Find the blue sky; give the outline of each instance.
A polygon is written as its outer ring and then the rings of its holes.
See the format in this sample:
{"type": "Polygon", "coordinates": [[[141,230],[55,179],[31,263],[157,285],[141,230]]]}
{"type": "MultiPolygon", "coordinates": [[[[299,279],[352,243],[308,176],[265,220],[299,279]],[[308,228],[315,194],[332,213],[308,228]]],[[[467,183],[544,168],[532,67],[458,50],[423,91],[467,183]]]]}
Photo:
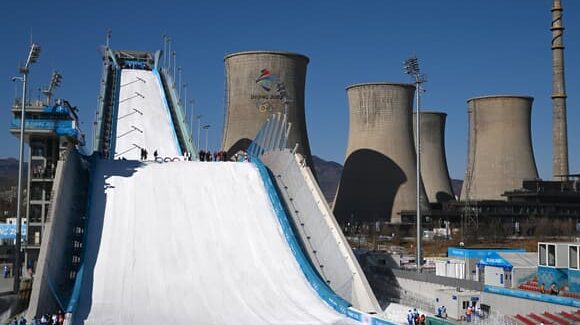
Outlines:
{"type": "MultiPolygon", "coordinates": [[[[211,124],[210,143],[215,149],[220,144],[224,113],[224,55],[243,50],[282,50],[302,53],[310,58],[307,75],[306,98],[307,127],[313,153],[325,159],[343,163],[348,134],[348,111],[345,87],[354,83],[378,81],[408,82],[408,77],[402,73],[401,61],[416,53],[429,79],[421,107],[448,113],[446,140],[448,164],[452,178],[463,178],[467,148],[467,127],[466,100],[474,96],[500,94],[521,94],[535,97],[532,116],[534,150],[541,177],[551,177],[551,101],[550,0],[466,0],[281,1],[4,1],[0,14],[0,36],[3,46],[3,58],[0,62],[0,157],[17,156],[17,140],[8,133],[11,102],[21,89],[9,79],[18,73],[17,67],[27,54],[30,37],[42,46],[41,58],[31,71],[31,96],[38,97],[38,87],[48,82],[52,70],[58,70],[63,76],[63,82],[55,97],[65,97],[80,109],[85,132],[90,135],[99,89],[101,61],[98,49],[104,42],[107,29],[113,30],[112,47],[116,49],[156,50],[163,48],[162,35],[167,32],[174,40],[178,63],[184,68],[183,80],[189,84],[189,96],[195,98],[197,112],[205,115],[205,122],[211,124]]],[[[578,97],[580,84],[580,1],[564,0],[570,167],[571,172],[580,172],[580,101],[578,97]]]]}

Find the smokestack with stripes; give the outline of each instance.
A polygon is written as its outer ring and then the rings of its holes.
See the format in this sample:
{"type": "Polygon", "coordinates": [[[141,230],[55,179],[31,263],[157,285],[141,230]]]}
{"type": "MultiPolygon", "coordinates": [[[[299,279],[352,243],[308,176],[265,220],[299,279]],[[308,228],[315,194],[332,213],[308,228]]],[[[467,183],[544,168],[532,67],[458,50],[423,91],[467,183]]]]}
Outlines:
{"type": "Polygon", "coordinates": [[[562,8],[560,0],[553,0],[552,11],[552,25],[551,23],[552,39],[551,45],[552,51],[552,66],[553,70],[552,74],[553,80],[552,100],[553,110],[553,178],[556,180],[566,180],[569,173],[568,162],[567,116],[565,80],[564,65],[564,46],[563,35],[564,29],[562,19],[562,8]]]}

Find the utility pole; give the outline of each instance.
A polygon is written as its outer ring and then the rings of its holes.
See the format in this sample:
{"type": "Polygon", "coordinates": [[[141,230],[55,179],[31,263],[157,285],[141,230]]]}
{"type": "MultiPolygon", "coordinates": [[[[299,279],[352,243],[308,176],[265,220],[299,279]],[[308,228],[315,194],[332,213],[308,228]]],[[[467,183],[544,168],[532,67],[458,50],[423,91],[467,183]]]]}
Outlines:
{"type": "Polygon", "coordinates": [[[416,253],[417,272],[420,273],[422,264],[422,247],[421,243],[422,239],[421,212],[421,158],[420,123],[420,95],[423,90],[422,83],[426,82],[425,76],[421,74],[417,57],[411,57],[404,62],[405,72],[413,77],[416,89],[415,96],[416,94],[416,175],[416,253]]]}
{"type": "Polygon", "coordinates": [[[13,289],[15,293],[19,292],[20,285],[21,259],[21,252],[22,212],[22,185],[23,163],[24,144],[26,112],[27,78],[31,64],[36,62],[38,60],[41,50],[39,45],[34,42],[31,46],[26,63],[20,68],[20,72],[22,75],[22,81],[23,87],[22,91],[20,135],[19,150],[19,161],[17,195],[17,212],[15,252],[15,256],[13,269],[14,277],[14,285],[13,289]]]}

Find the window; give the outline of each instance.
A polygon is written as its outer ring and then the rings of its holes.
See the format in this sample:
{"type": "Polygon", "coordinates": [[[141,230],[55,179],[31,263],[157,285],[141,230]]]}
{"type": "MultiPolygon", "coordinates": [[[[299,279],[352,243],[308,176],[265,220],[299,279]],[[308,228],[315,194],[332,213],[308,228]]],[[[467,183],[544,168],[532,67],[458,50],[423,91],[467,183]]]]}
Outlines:
{"type": "Polygon", "coordinates": [[[556,258],[555,253],[556,249],[555,245],[551,244],[552,245],[548,245],[548,266],[556,266],[556,258]]]}
{"type": "Polygon", "coordinates": [[[578,261],[578,246],[569,246],[569,267],[572,269],[577,269],[579,268],[578,261]]]}
{"type": "Polygon", "coordinates": [[[547,265],[546,260],[546,244],[540,244],[538,253],[539,255],[538,257],[539,265],[547,265]]]}

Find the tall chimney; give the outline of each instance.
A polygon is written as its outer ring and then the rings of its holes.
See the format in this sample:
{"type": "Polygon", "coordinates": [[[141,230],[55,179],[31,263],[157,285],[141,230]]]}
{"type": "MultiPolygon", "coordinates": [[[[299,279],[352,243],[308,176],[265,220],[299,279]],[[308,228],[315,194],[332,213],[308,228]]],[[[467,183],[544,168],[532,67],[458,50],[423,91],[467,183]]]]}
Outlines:
{"type": "Polygon", "coordinates": [[[552,36],[551,46],[552,50],[552,62],[553,90],[552,94],[553,114],[553,178],[556,180],[567,180],[567,176],[569,172],[568,165],[567,123],[566,102],[565,78],[564,71],[564,48],[563,35],[564,29],[562,21],[562,11],[561,0],[553,0],[552,13],[552,22],[551,26],[552,36]]]}

